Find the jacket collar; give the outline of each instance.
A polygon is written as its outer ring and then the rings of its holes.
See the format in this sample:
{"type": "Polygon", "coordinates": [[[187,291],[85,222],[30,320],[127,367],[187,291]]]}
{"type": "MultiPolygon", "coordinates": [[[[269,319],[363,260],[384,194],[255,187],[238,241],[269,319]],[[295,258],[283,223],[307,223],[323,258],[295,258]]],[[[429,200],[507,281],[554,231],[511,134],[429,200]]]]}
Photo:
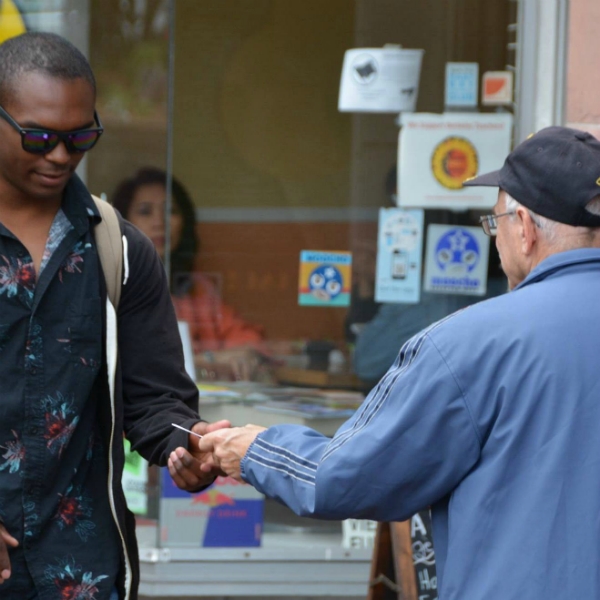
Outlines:
{"type": "Polygon", "coordinates": [[[596,263],[600,267],[600,248],[584,248],[582,249],[571,250],[554,254],[548,257],[535,267],[523,281],[515,287],[513,291],[534,283],[541,281],[561,270],[566,269],[572,266],[592,263],[596,263]]]}
{"type": "Polygon", "coordinates": [[[90,224],[94,224],[102,220],[89,191],[78,176],[74,174],[69,181],[65,189],[63,197],[62,208],[65,214],[72,224],[78,234],[83,234],[90,228],[90,224]]]}

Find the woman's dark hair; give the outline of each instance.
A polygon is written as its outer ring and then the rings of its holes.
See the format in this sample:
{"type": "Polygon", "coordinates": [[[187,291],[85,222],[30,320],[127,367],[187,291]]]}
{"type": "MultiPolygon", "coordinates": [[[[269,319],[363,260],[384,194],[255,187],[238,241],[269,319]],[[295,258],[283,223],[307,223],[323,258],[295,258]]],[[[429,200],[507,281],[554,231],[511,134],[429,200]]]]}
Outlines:
{"type": "MultiPolygon", "coordinates": [[[[199,241],[195,229],[195,211],[193,203],[189,195],[180,182],[172,178],[172,198],[182,216],[183,224],[182,233],[180,242],[176,248],[172,248],[170,256],[171,266],[171,272],[179,277],[184,274],[191,274],[196,253],[199,248],[199,241]]],[[[143,186],[159,184],[166,188],[167,175],[163,170],[152,167],[147,167],[139,170],[134,176],[123,181],[117,186],[112,198],[112,205],[127,219],[133,198],[138,189],[143,186]]]]}

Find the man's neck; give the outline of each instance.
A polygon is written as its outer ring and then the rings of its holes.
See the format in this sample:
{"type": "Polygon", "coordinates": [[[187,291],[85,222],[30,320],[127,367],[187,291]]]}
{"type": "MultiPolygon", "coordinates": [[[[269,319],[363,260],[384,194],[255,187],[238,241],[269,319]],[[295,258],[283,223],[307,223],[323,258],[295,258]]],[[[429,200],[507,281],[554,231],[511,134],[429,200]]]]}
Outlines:
{"type": "Polygon", "coordinates": [[[62,193],[53,197],[41,198],[35,198],[15,190],[4,190],[0,184],[0,221],[6,225],[10,222],[21,222],[28,219],[40,219],[44,220],[55,215],[60,207],[62,202],[62,193]]]}

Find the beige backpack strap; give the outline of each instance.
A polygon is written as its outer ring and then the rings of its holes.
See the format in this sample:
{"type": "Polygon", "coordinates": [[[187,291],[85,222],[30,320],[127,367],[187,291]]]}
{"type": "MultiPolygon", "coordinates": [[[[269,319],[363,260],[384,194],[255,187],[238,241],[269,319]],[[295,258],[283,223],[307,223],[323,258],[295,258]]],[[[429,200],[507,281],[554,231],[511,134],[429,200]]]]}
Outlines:
{"type": "Polygon", "coordinates": [[[109,298],[116,310],[119,304],[123,275],[123,240],[119,220],[116,212],[110,204],[95,196],[92,197],[101,215],[102,221],[95,228],[95,237],[97,249],[104,274],[109,298]]]}

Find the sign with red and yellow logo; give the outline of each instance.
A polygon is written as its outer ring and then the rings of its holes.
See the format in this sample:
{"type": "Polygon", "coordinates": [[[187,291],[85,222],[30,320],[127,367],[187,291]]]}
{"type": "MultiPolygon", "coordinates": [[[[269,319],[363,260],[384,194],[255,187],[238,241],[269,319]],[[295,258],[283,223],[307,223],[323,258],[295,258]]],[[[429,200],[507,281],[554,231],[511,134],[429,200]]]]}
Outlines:
{"type": "Polygon", "coordinates": [[[458,189],[462,188],[462,184],[465,180],[475,176],[478,169],[477,151],[471,142],[465,138],[452,136],[445,139],[435,147],[431,160],[431,167],[436,180],[448,189],[458,189]]]}
{"type": "Polygon", "coordinates": [[[398,161],[398,205],[404,208],[445,208],[455,210],[474,208],[488,208],[494,205],[497,197],[497,188],[463,188],[463,182],[479,174],[500,169],[510,149],[512,125],[512,115],[508,113],[487,114],[473,113],[457,113],[431,114],[408,113],[402,114],[398,161]]]}

